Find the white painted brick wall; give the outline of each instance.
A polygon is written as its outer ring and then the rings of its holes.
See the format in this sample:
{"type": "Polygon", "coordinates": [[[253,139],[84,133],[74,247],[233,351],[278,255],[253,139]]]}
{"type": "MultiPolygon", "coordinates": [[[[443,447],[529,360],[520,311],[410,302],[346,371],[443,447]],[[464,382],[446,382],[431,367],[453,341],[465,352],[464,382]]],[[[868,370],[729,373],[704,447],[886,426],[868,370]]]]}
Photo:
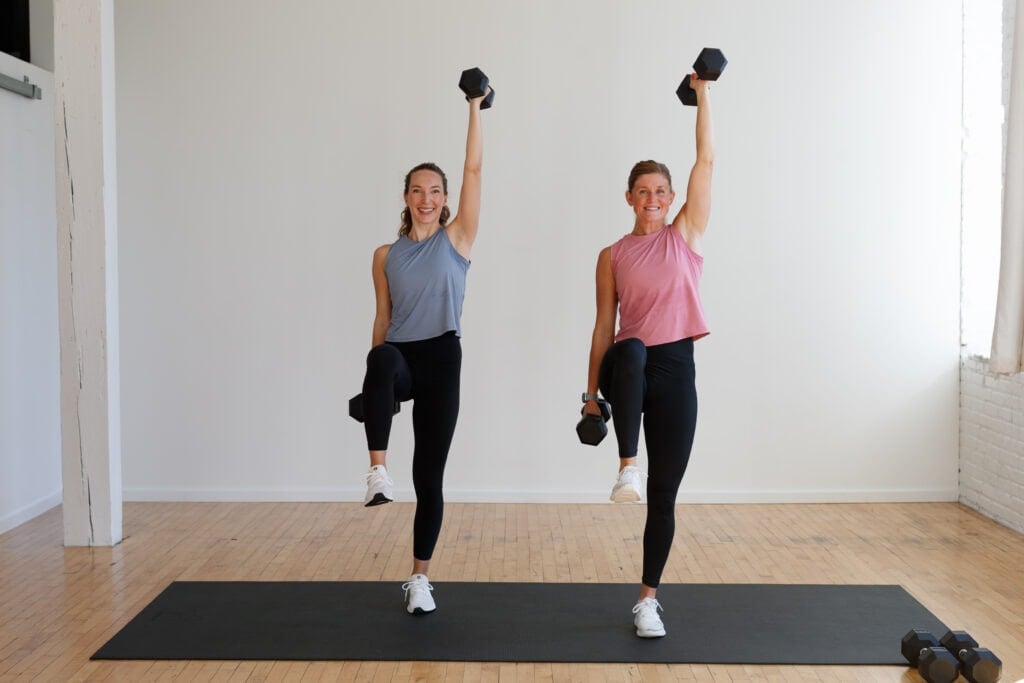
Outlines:
{"type": "Polygon", "coordinates": [[[959,499],[961,503],[1015,530],[1024,532],[1024,374],[1006,376],[989,374],[987,359],[971,357],[961,361],[960,436],[960,466],[959,499]]]}

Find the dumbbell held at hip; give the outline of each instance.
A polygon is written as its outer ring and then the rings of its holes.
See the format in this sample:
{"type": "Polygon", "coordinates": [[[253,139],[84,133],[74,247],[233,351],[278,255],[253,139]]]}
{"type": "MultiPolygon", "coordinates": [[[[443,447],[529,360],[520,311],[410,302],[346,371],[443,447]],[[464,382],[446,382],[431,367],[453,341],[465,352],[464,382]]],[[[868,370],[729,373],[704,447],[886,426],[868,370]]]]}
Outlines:
{"type": "MultiPolygon", "coordinates": [[[[365,420],[363,393],[360,393],[350,399],[349,404],[349,413],[350,417],[361,423],[365,420]]],[[[395,400],[393,408],[393,415],[400,413],[400,403],[395,400]]]]}
{"type": "Polygon", "coordinates": [[[582,417],[576,427],[576,432],[581,443],[597,446],[607,434],[607,423],[611,418],[611,408],[607,401],[598,397],[594,394],[584,393],[582,397],[584,404],[593,401],[600,410],[600,414],[586,413],[586,404],[581,410],[582,417]]]}

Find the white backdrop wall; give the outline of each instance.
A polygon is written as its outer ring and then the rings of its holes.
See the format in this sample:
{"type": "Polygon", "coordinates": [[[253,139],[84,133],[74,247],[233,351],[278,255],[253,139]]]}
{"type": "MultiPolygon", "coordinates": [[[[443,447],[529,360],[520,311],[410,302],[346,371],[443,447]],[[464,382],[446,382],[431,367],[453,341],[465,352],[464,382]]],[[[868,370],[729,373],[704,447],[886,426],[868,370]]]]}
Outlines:
{"type": "Polygon", "coordinates": [[[0,72],[20,80],[25,76],[42,89],[42,99],[30,99],[6,90],[0,90],[0,534],[61,502],[61,465],[56,228],[53,74],[0,52],[0,72]]]}
{"type": "MultiPolygon", "coordinates": [[[[705,2],[669,0],[386,3],[148,0],[116,4],[124,487],[125,499],[356,500],[367,463],[362,427],[346,416],[346,400],[360,389],[373,312],[370,252],[396,236],[403,174],[415,163],[433,159],[449,172],[452,206],[457,205],[468,107],[456,87],[460,70],[477,64],[493,78],[496,108],[484,112],[485,156],[482,227],[473,255],[464,314],[463,406],[445,480],[448,500],[605,501],[617,464],[613,438],[593,450],[574,436],[594,314],[593,276],[597,253],[632,227],[623,195],[628,169],[637,160],[656,157],[673,170],[680,201],[693,155],[694,109],[680,107],[673,91],[702,46],[719,46],[731,63],[713,93],[717,149],[713,214],[705,244],[704,302],[712,334],[697,344],[699,430],[680,501],[956,500],[962,27],[960,2],[923,0],[822,3],[811,0],[705,2]]],[[[389,459],[401,500],[411,500],[409,405],[396,419],[389,459]]]]}

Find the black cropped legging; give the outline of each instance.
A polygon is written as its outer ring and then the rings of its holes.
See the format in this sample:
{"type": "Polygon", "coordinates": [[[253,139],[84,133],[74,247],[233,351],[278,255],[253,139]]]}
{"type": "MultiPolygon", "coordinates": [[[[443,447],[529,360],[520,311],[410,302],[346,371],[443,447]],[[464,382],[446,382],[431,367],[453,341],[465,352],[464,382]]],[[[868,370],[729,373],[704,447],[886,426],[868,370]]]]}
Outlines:
{"type": "Polygon", "coordinates": [[[387,450],[395,401],[414,400],[412,418],[415,444],[412,465],[413,482],[417,500],[414,522],[413,554],[416,560],[430,560],[441,528],[444,505],[442,487],[444,470],[459,411],[462,350],[459,337],[452,331],[439,337],[413,342],[389,342],[373,347],[367,357],[367,369],[363,385],[365,429],[369,450],[387,450]]]}
{"type": "Polygon", "coordinates": [[[697,406],[692,338],[646,347],[639,339],[629,338],[613,344],[604,355],[599,372],[599,388],[612,407],[614,429],[621,458],[636,456],[642,417],[648,457],[647,516],[643,540],[643,584],[657,588],[670,551],[675,529],[674,513],[676,496],[688,463],[695,433],[697,406]]]}

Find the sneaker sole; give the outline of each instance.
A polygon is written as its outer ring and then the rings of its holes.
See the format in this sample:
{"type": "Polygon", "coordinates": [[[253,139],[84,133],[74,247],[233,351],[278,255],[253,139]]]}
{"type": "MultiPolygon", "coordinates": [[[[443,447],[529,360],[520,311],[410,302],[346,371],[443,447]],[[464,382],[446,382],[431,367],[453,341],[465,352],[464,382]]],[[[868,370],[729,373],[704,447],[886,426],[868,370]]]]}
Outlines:
{"type": "Polygon", "coordinates": [[[637,636],[643,638],[654,638],[663,637],[667,634],[663,629],[659,632],[653,632],[649,631],[645,632],[641,632],[639,629],[635,632],[637,636]]]}
{"type": "Polygon", "coordinates": [[[634,491],[621,491],[613,493],[610,497],[611,502],[620,503],[641,502],[641,496],[634,491]]]}
{"type": "Polygon", "coordinates": [[[363,504],[366,507],[368,507],[380,505],[392,502],[392,499],[387,498],[384,494],[380,493],[376,493],[373,498],[363,504]]]}
{"type": "Polygon", "coordinates": [[[434,611],[436,611],[436,607],[431,610],[426,610],[422,608],[418,607],[411,610],[406,609],[408,613],[414,616],[419,616],[432,613],[434,611]]]}

